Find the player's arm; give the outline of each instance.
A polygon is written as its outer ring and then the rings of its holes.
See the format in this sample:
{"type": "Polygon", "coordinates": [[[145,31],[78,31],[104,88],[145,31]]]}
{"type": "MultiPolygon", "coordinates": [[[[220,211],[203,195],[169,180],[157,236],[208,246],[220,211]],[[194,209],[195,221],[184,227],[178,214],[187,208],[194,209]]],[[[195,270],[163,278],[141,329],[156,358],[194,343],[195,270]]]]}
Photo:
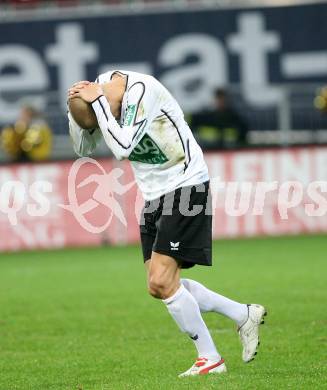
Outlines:
{"type": "Polygon", "coordinates": [[[124,124],[121,127],[111,112],[109,103],[103,93],[101,86],[94,84],[87,86],[80,91],[80,96],[86,101],[91,103],[99,125],[101,132],[106,143],[117,159],[121,160],[128,157],[134,148],[137,141],[137,135],[144,131],[148,119],[146,113],[144,106],[145,87],[143,83],[136,83],[128,90],[128,110],[124,124]]]}
{"type": "Polygon", "coordinates": [[[95,113],[102,133],[105,141],[116,157],[118,159],[128,158],[130,154],[135,146],[134,142],[133,142],[138,134],[143,131],[146,125],[146,118],[138,113],[144,92],[144,84],[138,84],[128,94],[128,106],[125,121],[121,127],[111,112],[109,103],[104,95],[100,96],[92,102],[92,106],[95,113]]]}

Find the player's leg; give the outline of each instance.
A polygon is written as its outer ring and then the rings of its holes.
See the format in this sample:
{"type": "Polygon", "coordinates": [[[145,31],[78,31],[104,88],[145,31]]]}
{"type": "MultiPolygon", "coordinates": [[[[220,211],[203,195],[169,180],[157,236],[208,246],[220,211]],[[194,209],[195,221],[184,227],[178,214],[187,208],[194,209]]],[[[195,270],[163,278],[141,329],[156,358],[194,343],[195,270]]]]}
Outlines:
{"type": "MultiPolygon", "coordinates": [[[[229,299],[208,289],[198,282],[188,279],[181,279],[181,281],[184,286],[192,295],[197,302],[201,312],[216,312],[224,315],[236,322],[236,324],[240,327],[245,323],[248,318],[248,306],[229,299]]],[[[142,236],[142,243],[144,255],[148,259],[145,263],[148,276],[147,279],[149,288],[149,276],[152,252],[152,246],[154,241],[154,237],[150,235],[144,234],[142,236]]]]}
{"type": "Polygon", "coordinates": [[[148,283],[149,293],[154,297],[160,299],[166,299],[173,296],[180,286],[180,268],[175,260],[167,256],[158,253],[152,252],[151,259],[149,263],[148,270],[148,283]]]}
{"type": "Polygon", "coordinates": [[[252,360],[256,354],[259,343],[259,326],[264,322],[263,318],[267,313],[263,306],[255,304],[248,305],[239,303],[214,292],[208,289],[201,284],[193,280],[187,279],[181,279],[182,283],[195,299],[200,307],[201,312],[216,312],[222,314],[235,321],[238,326],[238,330],[243,347],[242,357],[244,362],[248,362],[252,360]]]}
{"type": "Polygon", "coordinates": [[[146,262],[146,266],[148,271],[148,283],[149,293],[154,297],[162,300],[171,315],[181,330],[192,338],[198,353],[199,360],[183,375],[194,375],[215,372],[221,372],[226,371],[224,363],[215,346],[208,329],[202,318],[200,310],[196,301],[187,289],[180,282],[180,267],[176,261],[171,257],[154,252],[152,252],[151,260],[146,262]]]}
{"type": "Polygon", "coordinates": [[[185,288],[190,292],[197,302],[200,308],[201,312],[216,312],[221,314],[231,319],[240,327],[247,321],[248,317],[248,308],[247,304],[243,304],[239,303],[210,290],[200,283],[196,281],[189,279],[180,279],[185,288]]]}

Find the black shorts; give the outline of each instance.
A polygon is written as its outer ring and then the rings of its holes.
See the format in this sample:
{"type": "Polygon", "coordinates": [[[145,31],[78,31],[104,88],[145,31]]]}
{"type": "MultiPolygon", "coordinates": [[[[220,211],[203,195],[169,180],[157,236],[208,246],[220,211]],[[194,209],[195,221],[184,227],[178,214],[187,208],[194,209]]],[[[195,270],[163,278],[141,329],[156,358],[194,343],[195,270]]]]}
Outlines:
{"type": "Polygon", "coordinates": [[[212,203],[209,182],[198,185],[179,188],[172,192],[168,193],[157,199],[146,202],[141,216],[140,225],[140,229],[141,239],[144,261],[150,260],[152,251],[172,257],[179,263],[182,268],[190,268],[196,264],[209,266],[212,265],[212,203]]]}

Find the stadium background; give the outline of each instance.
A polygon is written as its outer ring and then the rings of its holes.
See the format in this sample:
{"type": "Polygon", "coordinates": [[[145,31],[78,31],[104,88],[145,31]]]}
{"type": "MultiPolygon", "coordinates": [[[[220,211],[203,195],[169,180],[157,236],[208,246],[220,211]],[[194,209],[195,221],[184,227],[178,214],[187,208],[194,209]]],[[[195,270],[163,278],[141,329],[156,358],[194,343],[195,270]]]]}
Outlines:
{"type": "MultiPolygon", "coordinates": [[[[64,1],[0,1],[0,128],[11,127],[19,117],[22,104],[37,107],[52,132],[49,153],[43,161],[14,161],[4,146],[0,151],[0,348],[0,389],[100,389],[187,388],[191,384],[174,381],[176,371],[186,368],[192,353],[186,339],[181,350],[180,336],[161,308],[146,297],[139,248],[133,245],[138,241],[137,216],[142,203],[135,186],[123,196],[115,195],[127,219],[127,228],[101,203],[85,216],[91,226],[110,225],[97,234],[82,226],[73,213],[59,205],[69,205],[68,174],[75,158],[69,137],[66,116],[66,89],[79,79],[95,79],[96,75],[111,68],[134,70],[152,74],[167,86],[181,104],[189,119],[213,105],[213,90],[227,88],[234,106],[249,126],[245,145],[228,145],[205,153],[211,177],[237,183],[271,181],[297,181],[303,184],[305,196],[288,210],[288,219],[283,219],[278,212],[276,192],[270,196],[261,216],[240,212],[224,189],[218,193],[214,224],[216,266],[211,270],[191,270],[190,274],[238,299],[264,301],[273,313],[264,336],[264,347],[256,365],[246,370],[238,361],[239,348],[232,329],[226,320],[207,317],[208,324],[231,363],[230,377],[191,382],[194,388],[216,388],[217,384],[229,389],[280,388],[323,388],[326,381],[323,349],[326,345],[325,285],[327,213],[307,217],[304,205],[310,201],[307,191],[310,182],[327,180],[327,99],[323,89],[327,85],[326,1],[232,1],[64,1]],[[51,190],[45,196],[49,209],[45,215],[30,217],[28,209],[36,202],[30,187],[38,181],[51,182],[51,190]],[[17,204],[17,220],[9,218],[9,210],[17,204]],[[19,187],[8,185],[14,180],[23,184],[19,187]],[[162,371],[163,359],[167,365],[167,376],[162,371]],[[232,216],[226,213],[226,206],[235,211],[232,216]]],[[[114,168],[123,168],[122,183],[132,182],[132,173],[128,164],[114,161],[102,143],[95,154],[104,170],[89,162],[82,166],[76,184],[93,173],[108,173],[114,168]]],[[[76,189],[78,205],[91,198],[96,185],[76,189]]],[[[254,194],[251,189],[249,201],[253,204],[254,194]]]]}

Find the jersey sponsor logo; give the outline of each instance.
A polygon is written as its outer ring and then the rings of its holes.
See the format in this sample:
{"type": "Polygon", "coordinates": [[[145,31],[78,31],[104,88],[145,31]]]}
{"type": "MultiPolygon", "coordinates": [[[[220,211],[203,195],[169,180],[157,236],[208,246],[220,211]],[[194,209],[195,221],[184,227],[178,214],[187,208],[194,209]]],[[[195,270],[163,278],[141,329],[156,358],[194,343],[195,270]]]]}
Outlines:
{"type": "Polygon", "coordinates": [[[171,250],[178,251],[179,249],[180,242],[175,242],[177,243],[171,242],[170,241],[171,250]]]}
{"type": "Polygon", "coordinates": [[[133,150],[129,157],[129,161],[136,161],[145,163],[150,164],[163,164],[169,160],[152,138],[146,133],[142,138],[138,144],[133,150]]]}
{"type": "Polygon", "coordinates": [[[130,104],[127,108],[126,114],[124,122],[124,126],[129,126],[133,123],[136,112],[137,105],[135,104],[131,105],[130,104]]]}

